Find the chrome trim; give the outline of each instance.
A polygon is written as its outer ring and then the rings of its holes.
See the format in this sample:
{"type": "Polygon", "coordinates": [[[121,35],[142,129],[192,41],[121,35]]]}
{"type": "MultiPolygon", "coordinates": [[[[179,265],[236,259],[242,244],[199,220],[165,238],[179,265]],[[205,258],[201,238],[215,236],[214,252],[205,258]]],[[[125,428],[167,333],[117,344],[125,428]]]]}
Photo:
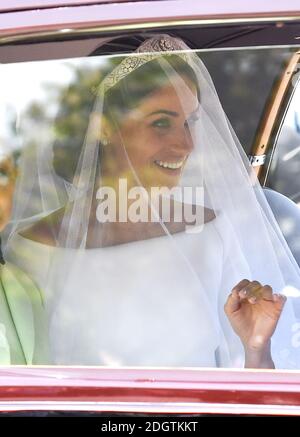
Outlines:
{"type": "Polygon", "coordinates": [[[262,155],[250,155],[248,156],[250,164],[254,167],[263,165],[264,164],[266,159],[266,155],[264,154],[262,155]]]}
{"type": "MultiPolygon", "coordinates": [[[[271,140],[275,133],[275,126],[277,130],[276,137],[278,134],[278,129],[276,125],[278,121],[282,124],[283,119],[288,107],[283,105],[288,95],[295,70],[295,69],[299,63],[300,55],[300,51],[291,52],[291,57],[283,69],[282,73],[276,82],[271,91],[269,103],[267,105],[261,118],[261,121],[258,127],[257,133],[251,152],[254,156],[266,154],[269,160],[270,155],[269,150],[272,146],[271,154],[273,157],[274,149],[274,141],[271,145],[271,140]]],[[[257,164],[256,175],[264,187],[271,160],[267,164],[267,169],[257,164]]]]}
{"type": "MultiPolygon", "coordinates": [[[[273,146],[272,150],[265,173],[263,182],[262,180],[261,182],[264,187],[265,187],[268,182],[269,175],[273,159],[278,146],[278,142],[282,129],[283,126],[291,103],[297,88],[299,86],[300,82],[300,76],[297,80],[296,84],[293,85],[293,89],[281,118],[279,127],[278,128],[276,134],[274,138],[273,146]]],[[[292,72],[291,76],[299,70],[297,69],[298,70],[292,72]]],[[[300,55],[300,52],[297,53],[300,55]]]]}
{"type": "MultiPolygon", "coordinates": [[[[66,33],[68,36],[89,35],[120,31],[127,31],[163,28],[168,27],[191,26],[198,26],[217,25],[222,24],[226,25],[235,24],[242,24],[265,23],[276,22],[280,24],[287,22],[295,22],[300,21],[300,11],[298,16],[283,16],[261,17],[257,18],[253,17],[235,18],[199,19],[164,21],[143,22],[131,24],[105,25],[94,27],[87,27],[75,29],[68,28],[68,32],[66,33]]],[[[21,41],[28,39],[28,43],[32,39],[50,37],[56,37],[65,33],[65,25],[64,27],[47,32],[40,32],[22,33],[9,36],[0,35],[0,45],[21,41]]]]}
{"type": "Polygon", "coordinates": [[[300,416],[300,407],[296,405],[274,405],[270,404],[266,405],[260,404],[242,404],[236,403],[232,404],[220,403],[205,403],[197,402],[193,403],[189,402],[106,402],[55,401],[8,401],[4,402],[0,402],[0,412],[27,411],[72,411],[107,412],[140,413],[195,413],[224,414],[240,415],[241,414],[281,415],[300,416]]]}

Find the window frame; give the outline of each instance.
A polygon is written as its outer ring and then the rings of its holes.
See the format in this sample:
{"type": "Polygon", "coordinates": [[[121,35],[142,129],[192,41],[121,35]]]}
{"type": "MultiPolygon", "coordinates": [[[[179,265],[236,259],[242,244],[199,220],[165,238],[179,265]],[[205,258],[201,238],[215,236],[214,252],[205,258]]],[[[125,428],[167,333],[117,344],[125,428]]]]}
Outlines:
{"type": "Polygon", "coordinates": [[[138,413],[191,414],[268,415],[285,415],[290,416],[299,415],[300,401],[300,391],[299,372],[295,371],[230,369],[219,369],[131,368],[117,368],[30,366],[0,367],[0,412],[19,411],[73,411],[138,413]]]}
{"type": "MultiPolygon", "coordinates": [[[[51,410],[160,413],[257,414],[284,415],[299,415],[300,401],[300,386],[299,371],[212,369],[188,369],[122,368],[118,369],[81,367],[31,366],[12,366],[0,368],[0,411],[30,411],[51,410]]],[[[89,5],[66,8],[48,8],[31,11],[0,12],[0,45],[28,43],[49,40],[60,40],[91,35],[108,35],[144,29],[159,31],[175,28],[179,29],[195,26],[243,25],[248,26],[264,23],[277,26],[292,23],[300,24],[300,11],[296,12],[292,7],[296,2],[285,2],[286,11],[279,10],[270,12],[255,11],[258,1],[249,9],[240,7],[235,13],[222,3],[223,7],[218,13],[212,14],[214,3],[205,11],[195,2],[178,0],[176,12],[170,8],[174,1],[164,0],[160,11],[152,0],[144,3],[143,8],[137,8],[135,2],[123,2],[119,6],[117,15],[115,5],[89,5]]]]}
{"type": "Polygon", "coordinates": [[[252,148],[251,155],[258,158],[258,162],[260,157],[265,157],[265,160],[261,161],[262,163],[255,166],[256,173],[263,187],[268,187],[268,178],[275,150],[278,145],[278,138],[280,134],[295,88],[292,83],[294,75],[298,70],[297,67],[300,62],[300,49],[298,51],[292,54],[289,61],[283,70],[281,76],[274,85],[267,103],[257,132],[256,139],[252,148]]]}

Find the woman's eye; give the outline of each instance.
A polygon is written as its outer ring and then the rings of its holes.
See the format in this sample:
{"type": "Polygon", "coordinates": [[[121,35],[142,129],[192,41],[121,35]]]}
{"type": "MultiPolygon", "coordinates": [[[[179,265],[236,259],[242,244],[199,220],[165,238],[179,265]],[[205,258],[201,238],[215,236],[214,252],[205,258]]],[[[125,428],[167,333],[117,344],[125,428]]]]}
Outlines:
{"type": "Polygon", "coordinates": [[[156,120],[151,123],[151,126],[161,128],[167,128],[171,127],[171,121],[167,118],[161,118],[156,120]]]}

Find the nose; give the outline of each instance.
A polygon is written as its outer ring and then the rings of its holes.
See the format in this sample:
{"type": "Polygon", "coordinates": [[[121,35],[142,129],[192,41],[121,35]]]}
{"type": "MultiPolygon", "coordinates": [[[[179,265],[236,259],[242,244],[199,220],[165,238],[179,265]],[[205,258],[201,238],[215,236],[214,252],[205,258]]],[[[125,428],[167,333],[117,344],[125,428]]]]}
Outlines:
{"type": "Polygon", "coordinates": [[[186,155],[191,153],[193,151],[194,147],[192,136],[190,132],[188,124],[186,123],[183,127],[177,130],[174,133],[172,140],[170,143],[170,147],[172,151],[182,154],[186,155]]]}

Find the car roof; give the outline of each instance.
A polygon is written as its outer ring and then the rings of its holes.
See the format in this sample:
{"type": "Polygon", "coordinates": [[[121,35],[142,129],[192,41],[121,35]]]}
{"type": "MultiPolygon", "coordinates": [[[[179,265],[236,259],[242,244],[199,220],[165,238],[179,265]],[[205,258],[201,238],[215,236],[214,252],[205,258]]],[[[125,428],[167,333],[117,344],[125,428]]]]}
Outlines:
{"type": "MultiPolygon", "coordinates": [[[[11,0],[5,4],[0,4],[0,11],[29,10],[44,8],[51,8],[67,6],[82,6],[92,4],[117,3],[122,2],[126,2],[130,3],[131,0],[11,0]]],[[[146,1],[144,0],[132,0],[134,1],[146,1]]]]}
{"type": "MultiPolygon", "coordinates": [[[[242,2],[239,0],[229,0],[225,3],[224,0],[212,0],[209,2],[204,2],[196,0],[172,0],[172,2],[181,3],[188,8],[193,8],[199,15],[232,14],[240,14],[255,13],[259,14],[264,13],[293,12],[300,10],[299,0],[277,0],[275,3],[274,0],[264,0],[264,3],[259,0],[253,0],[250,2],[242,2]]],[[[152,2],[149,0],[11,0],[8,2],[1,2],[0,7],[0,12],[5,12],[17,10],[31,10],[45,8],[51,8],[67,6],[83,6],[91,4],[119,3],[148,2],[152,2]]],[[[156,2],[165,3],[171,3],[167,0],[151,0],[156,2]]]]}

